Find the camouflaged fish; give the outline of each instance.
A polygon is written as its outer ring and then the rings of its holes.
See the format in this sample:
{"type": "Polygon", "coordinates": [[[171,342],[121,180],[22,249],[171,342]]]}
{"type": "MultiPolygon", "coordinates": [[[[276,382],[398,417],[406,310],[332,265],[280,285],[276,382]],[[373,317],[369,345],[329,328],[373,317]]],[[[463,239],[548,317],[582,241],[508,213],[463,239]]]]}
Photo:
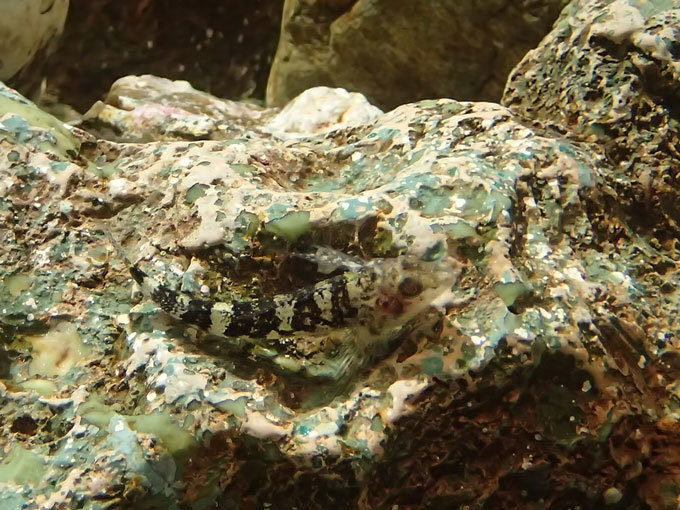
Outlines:
{"type": "Polygon", "coordinates": [[[223,337],[244,336],[254,338],[264,338],[272,334],[285,335],[298,332],[311,332],[323,327],[332,328],[344,326],[350,321],[356,320],[378,332],[392,319],[413,314],[415,307],[419,312],[433,296],[431,290],[437,289],[442,293],[442,284],[447,280],[445,271],[435,271],[431,263],[419,263],[401,258],[393,260],[369,262],[358,272],[350,272],[338,275],[292,293],[245,301],[217,302],[196,298],[186,294],[174,291],[143,272],[137,265],[130,266],[131,275],[141,288],[143,293],[155,302],[166,313],[188,324],[194,325],[209,333],[223,337]],[[427,264],[429,270],[424,270],[423,264],[427,264]]]}
{"type": "MultiPolygon", "coordinates": [[[[358,263],[355,259],[344,264],[345,272],[291,293],[244,301],[218,302],[197,298],[185,293],[175,291],[150,276],[132,263],[122,254],[129,266],[130,273],[145,295],[171,316],[215,336],[226,338],[243,337],[254,339],[290,338],[300,334],[321,333],[345,327],[350,328],[352,341],[335,353],[339,364],[333,371],[344,374],[350,365],[356,365],[359,361],[350,358],[364,355],[376,343],[393,338],[398,329],[431,305],[438,296],[450,289],[456,278],[456,271],[442,262],[424,262],[409,256],[358,263]]],[[[277,345],[277,354],[295,358],[311,359],[328,346],[328,338],[322,335],[314,348],[295,346],[286,341],[277,345]]],[[[115,241],[111,239],[118,252],[122,250],[115,241]]],[[[321,353],[321,357],[329,357],[328,353],[321,353]]]]}

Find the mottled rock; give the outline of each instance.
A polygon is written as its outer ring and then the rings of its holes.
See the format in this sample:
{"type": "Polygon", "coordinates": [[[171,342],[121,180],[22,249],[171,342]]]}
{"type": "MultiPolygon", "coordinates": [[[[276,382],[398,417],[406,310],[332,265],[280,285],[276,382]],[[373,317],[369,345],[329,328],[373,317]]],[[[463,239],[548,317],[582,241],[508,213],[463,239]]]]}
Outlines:
{"type": "Polygon", "coordinates": [[[514,1],[490,0],[482,2],[451,0],[440,2],[415,2],[407,0],[286,0],[284,8],[281,36],[267,86],[267,104],[281,106],[303,91],[314,86],[340,87],[364,94],[374,104],[385,110],[415,100],[439,97],[450,97],[460,100],[485,100],[498,101],[510,70],[547,32],[567,0],[514,1]]]}
{"type": "Polygon", "coordinates": [[[170,80],[149,75],[124,77],[115,82],[104,100],[96,103],[87,111],[78,125],[96,136],[113,141],[138,142],[169,140],[228,139],[248,137],[251,132],[268,133],[284,138],[300,137],[329,131],[340,128],[374,121],[382,112],[371,104],[360,94],[324,87],[317,87],[306,91],[281,110],[261,107],[253,103],[225,100],[195,89],[187,82],[170,80]]]}
{"type": "Polygon", "coordinates": [[[250,103],[225,100],[195,89],[187,81],[174,81],[149,75],[124,77],[115,82],[104,99],[94,104],[84,115],[80,126],[98,137],[114,141],[139,142],[170,140],[228,139],[244,136],[248,129],[258,129],[264,120],[269,119],[275,112],[250,103]]]}
{"type": "MultiPolygon", "coordinates": [[[[628,192],[619,167],[607,158],[600,143],[571,139],[530,123],[502,105],[438,99],[407,104],[364,123],[339,124],[335,108],[307,127],[293,122],[306,112],[303,100],[280,120],[283,126],[295,125],[296,137],[270,126],[278,111],[225,103],[183,84],[147,77],[126,79],[90,119],[109,123],[117,138],[110,141],[58,122],[6,87],[0,93],[0,249],[1,417],[0,503],[6,507],[160,508],[231,508],[239,505],[314,508],[456,507],[485,508],[617,508],[673,508],[678,490],[678,338],[677,247],[655,241],[629,224],[629,217],[611,206],[615,188],[628,192]],[[291,334],[228,338],[206,335],[211,317],[193,327],[168,315],[135,288],[127,265],[105,232],[110,232],[137,267],[175,290],[222,303],[220,310],[302,292],[339,274],[351,276],[367,266],[400,263],[410,278],[364,305],[377,314],[291,334]],[[441,290],[414,278],[419,267],[434,267],[456,280],[441,290]],[[425,309],[405,310],[406,299],[425,291],[434,293],[425,309]],[[197,133],[196,117],[218,120],[197,133]],[[162,131],[171,107],[173,133],[162,131]]],[[[319,295],[321,305],[343,297],[332,292],[319,295]]]]}
{"type": "Polygon", "coordinates": [[[42,79],[47,56],[56,49],[56,43],[64,27],[70,0],[0,0],[0,67],[0,80],[9,82],[20,88],[26,93],[34,92],[42,79]]]}
{"type": "Polygon", "coordinates": [[[642,2],[634,0],[581,0],[572,2],[563,12],[554,29],[537,48],[531,51],[514,70],[509,80],[502,102],[514,112],[532,122],[538,122],[574,139],[597,142],[617,169],[617,179],[612,181],[611,206],[624,210],[631,227],[651,233],[654,244],[674,244],[680,232],[680,218],[677,207],[680,185],[676,168],[680,144],[680,51],[680,2],[672,0],[642,2]]]}

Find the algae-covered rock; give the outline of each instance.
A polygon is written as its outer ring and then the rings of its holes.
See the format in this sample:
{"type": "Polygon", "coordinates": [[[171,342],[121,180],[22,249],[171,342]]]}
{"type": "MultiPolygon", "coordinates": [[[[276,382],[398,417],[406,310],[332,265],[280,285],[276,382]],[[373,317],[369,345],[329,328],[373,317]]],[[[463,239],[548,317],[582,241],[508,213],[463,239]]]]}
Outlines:
{"type": "Polygon", "coordinates": [[[287,0],[284,5],[281,35],[267,85],[267,103],[274,106],[282,106],[307,89],[317,86],[340,87],[365,94],[371,102],[384,109],[393,108],[404,103],[426,98],[449,97],[461,100],[498,100],[510,70],[548,31],[566,0],[517,1],[489,0],[482,2],[454,0],[427,2],[384,0],[287,0]]]}
{"type": "Polygon", "coordinates": [[[94,135],[63,125],[3,86],[0,125],[0,207],[4,228],[0,229],[0,333],[3,337],[0,435],[3,503],[51,508],[221,508],[278,506],[305,508],[463,507],[478,508],[596,508],[606,503],[615,508],[671,508],[677,481],[677,341],[675,248],[631,227],[627,214],[609,206],[621,175],[600,144],[573,140],[529,123],[502,105],[438,99],[407,104],[383,114],[345,92],[316,91],[282,112],[218,100],[187,85],[151,77],[128,77],[80,124],[94,135]],[[337,98],[335,106],[318,113],[316,94],[337,98]],[[231,321],[239,321],[245,333],[235,336],[220,334],[231,321]],[[16,478],[16,466],[32,465],[36,476],[16,478]],[[345,123],[341,113],[357,106],[358,114],[345,123]],[[294,122],[309,112],[318,115],[309,123],[294,122]],[[196,131],[198,116],[208,128],[196,131]]]}
{"type": "Polygon", "coordinates": [[[508,82],[502,102],[514,112],[532,121],[539,122],[573,138],[598,142],[617,171],[617,178],[611,182],[613,189],[612,201],[626,212],[634,228],[650,231],[660,243],[672,243],[678,237],[678,174],[675,169],[680,143],[679,105],[680,56],[678,52],[680,33],[680,3],[674,0],[652,1],[623,0],[573,1],[563,12],[554,29],[537,48],[529,52],[513,72],[508,82]]]}

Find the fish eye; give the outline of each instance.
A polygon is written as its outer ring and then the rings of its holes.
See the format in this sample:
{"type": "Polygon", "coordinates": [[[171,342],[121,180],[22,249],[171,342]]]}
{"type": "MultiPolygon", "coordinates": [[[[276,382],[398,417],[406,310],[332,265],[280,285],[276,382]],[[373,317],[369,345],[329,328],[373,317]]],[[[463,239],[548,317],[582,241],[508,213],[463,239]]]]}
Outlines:
{"type": "Polygon", "coordinates": [[[418,295],[423,292],[424,288],[422,282],[418,278],[410,276],[406,276],[400,281],[398,285],[398,289],[401,294],[407,297],[414,297],[418,295]]]}

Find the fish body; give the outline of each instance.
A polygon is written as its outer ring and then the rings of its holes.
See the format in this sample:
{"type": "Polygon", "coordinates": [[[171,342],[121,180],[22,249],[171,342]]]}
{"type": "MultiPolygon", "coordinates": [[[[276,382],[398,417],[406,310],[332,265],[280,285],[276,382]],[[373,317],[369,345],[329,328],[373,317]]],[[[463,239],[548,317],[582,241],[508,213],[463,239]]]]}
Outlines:
{"type": "Polygon", "coordinates": [[[251,353],[268,359],[284,371],[322,379],[341,380],[372,360],[384,356],[404,332],[419,324],[419,318],[441,296],[451,289],[460,273],[449,260],[426,262],[412,256],[362,261],[345,256],[329,257],[326,249],[322,254],[324,260],[339,260],[344,271],[311,285],[289,293],[249,300],[211,301],[176,291],[147,274],[138,265],[130,262],[115,239],[108,233],[112,244],[125,261],[133,278],[143,293],[165,312],[183,323],[194,326],[214,337],[225,339],[229,345],[250,345],[251,353]]]}
{"type": "Polygon", "coordinates": [[[251,300],[220,302],[196,298],[173,290],[146,274],[136,264],[130,267],[131,274],[144,293],[164,311],[179,320],[196,326],[216,336],[262,338],[272,335],[286,335],[342,327],[355,321],[376,333],[393,322],[412,317],[428,306],[434,298],[452,285],[454,280],[453,272],[432,262],[422,262],[411,258],[402,257],[368,262],[359,270],[346,272],[326,279],[312,286],[303,288],[291,293],[251,300]]]}

